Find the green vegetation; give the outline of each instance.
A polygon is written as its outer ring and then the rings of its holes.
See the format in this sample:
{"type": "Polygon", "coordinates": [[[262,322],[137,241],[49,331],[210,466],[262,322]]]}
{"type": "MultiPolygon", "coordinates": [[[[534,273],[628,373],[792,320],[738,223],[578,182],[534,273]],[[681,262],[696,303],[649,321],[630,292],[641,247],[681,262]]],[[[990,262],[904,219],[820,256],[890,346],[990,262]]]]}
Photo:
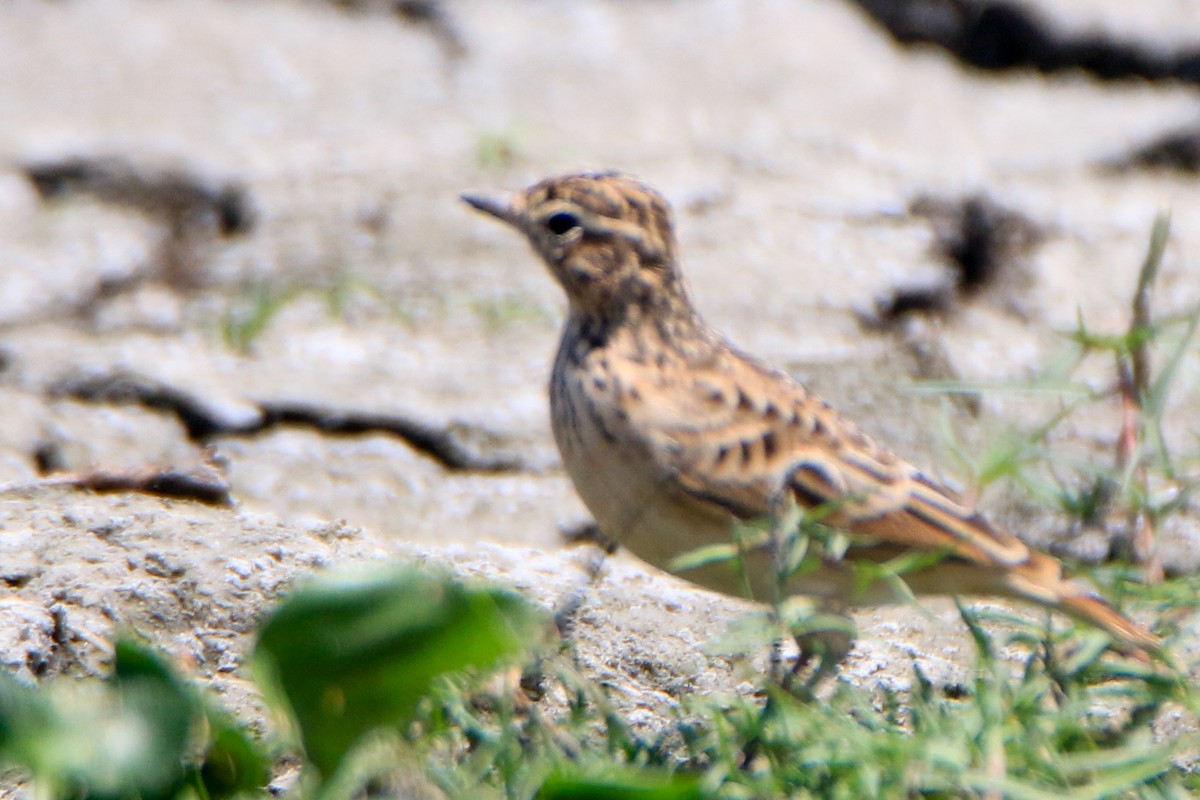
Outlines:
{"type": "Polygon", "coordinates": [[[264,749],[219,709],[179,677],[158,654],[130,637],[117,641],[112,674],[104,683],[59,681],[43,689],[28,688],[6,673],[0,673],[0,762],[25,768],[35,781],[36,797],[164,798],[191,795],[220,799],[250,792],[263,785],[269,774],[269,760],[264,749]]]}
{"type": "Polygon", "coordinates": [[[241,353],[247,353],[277,315],[299,295],[299,289],[291,284],[277,285],[261,281],[249,288],[246,295],[232,302],[221,320],[221,333],[226,346],[241,353]]]}
{"type": "Polygon", "coordinates": [[[219,321],[220,334],[226,346],[240,353],[249,353],[279,314],[290,305],[305,297],[316,297],[324,303],[331,318],[346,319],[352,302],[362,297],[405,325],[413,325],[414,312],[374,284],[348,271],[341,271],[325,282],[303,285],[293,281],[260,281],[246,286],[242,292],[231,298],[219,321]]]}
{"type": "Polygon", "coordinates": [[[372,730],[410,720],[417,705],[440,675],[470,667],[490,667],[502,658],[524,650],[535,629],[535,615],[518,596],[496,590],[475,590],[411,570],[347,578],[328,576],[292,596],[270,618],[260,632],[255,657],[256,669],[264,686],[272,689],[276,707],[290,707],[305,751],[315,768],[331,776],[357,742],[372,730]]]}
{"type": "Polygon", "coordinates": [[[521,155],[520,134],[516,129],[485,132],[478,135],[476,145],[476,164],[483,169],[499,169],[511,167],[521,155]]]}
{"type": "Polygon", "coordinates": [[[532,296],[513,292],[507,292],[499,295],[477,298],[471,301],[470,307],[482,322],[487,333],[494,334],[514,324],[525,322],[550,322],[554,316],[532,296]]]}
{"type": "Polygon", "coordinates": [[[473,294],[446,298],[426,293],[400,299],[353,273],[344,270],[328,281],[304,285],[291,281],[262,281],[249,285],[230,299],[218,322],[221,339],[228,348],[242,354],[250,353],[269,327],[286,308],[305,298],[316,298],[324,304],[331,319],[345,319],[350,316],[352,305],[365,303],[408,327],[415,325],[418,318],[427,315],[444,316],[448,310],[469,312],[477,318],[487,334],[494,334],[514,325],[525,323],[549,323],[555,315],[532,296],[516,292],[482,296],[473,294]]]}
{"type": "MultiPolygon", "coordinates": [[[[920,391],[944,393],[1014,393],[1056,399],[1059,407],[1047,419],[1024,430],[1009,430],[981,448],[973,449],[955,443],[953,433],[947,430],[951,450],[977,492],[1000,480],[1012,481],[1037,501],[1053,504],[1084,524],[1094,524],[1109,514],[1124,513],[1151,532],[1158,521],[1184,506],[1200,484],[1198,476],[1188,477],[1182,466],[1200,464],[1200,454],[1181,455],[1170,453],[1164,432],[1163,413],[1189,347],[1193,347],[1200,318],[1200,303],[1184,312],[1151,319],[1150,299],[1169,232],[1169,219],[1161,215],[1155,222],[1147,255],[1138,276],[1128,329],[1118,334],[1100,333],[1089,329],[1082,317],[1065,337],[1071,348],[1031,380],[1017,384],[986,384],[946,381],[928,382],[916,388],[920,391]],[[1052,450],[1048,440],[1061,426],[1083,411],[1097,407],[1110,415],[1115,403],[1123,413],[1113,416],[1116,441],[1111,465],[1078,460],[1052,450]],[[1112,381],[1098,387],[1080,375],[1084,366],[1100,357],[1114,365],[1112,381]],[[1153,492],[1153,486],[1172,487],[1169,491],[1153,492]],[[1158,375],[1152,374],[1152,364],[1159,364],[1158,375]]],[[[1151,553],[1133,553],[1136,559],[1150,559],[1151,553]]]]}
{"type": "Polygon", "coordinates": [[[1184,679],[1169,669],[1104,655],[1104,639],[1073,631],[1048,636],[1040,627],[1018,622],[1010,639],[1026,646],[1028,657],[1019,669],[997,656],[998,646],[970,612],[962,612],[978,646],[974,680],[947,692],[914,669],[911,691],[903,694],[836,683],[828,700],[802,699],[765,679],[757,698],[688,697],[654,735],[635,732],[618,714],[603,687],[578,675],[568,653],[545,650],[545,618],[509,591],[463,585],[410,567],[364,573],[333,573],[299,588],[265,621],[253,660],[279,731],[263,741],[250,736],[145,646],[125,637],[118,643],[112,677],[101,683],[61,679],[37,689],[0,676],[0,759],[34,781],[35,797],[182,798],[262,797],[273,753],[299,754],[304,768],[289,797],[344,798],[399,791],[464,798],[686,798],[975,796],[1026,798],[1181,797],[1200,788],[1200,779],[1172,765],[1200,741],[1154,742],[1149,723],[1170,709],[1192,707],[1184,679]],[[479,676],[502,664],[526,666],[522,681],[483,683],[479,676]],[[529,696],[535,686],[568,699],[552,714],[529,696]]]}

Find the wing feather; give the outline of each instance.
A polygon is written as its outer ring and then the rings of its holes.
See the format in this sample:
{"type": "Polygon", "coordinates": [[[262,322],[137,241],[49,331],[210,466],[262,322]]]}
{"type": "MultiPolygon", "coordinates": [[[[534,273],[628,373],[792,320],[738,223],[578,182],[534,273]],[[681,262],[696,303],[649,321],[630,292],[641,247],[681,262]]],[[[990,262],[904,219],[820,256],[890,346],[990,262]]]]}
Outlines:
{"type": "Polygon", "coordinates": [[[727,363],[725,370],[697,374],[689,383],[669,387],[678,399],[662,412],[662,424],[653,426],[672,446],[652,448],[654,452],[668,454],[665,465],[683,490],[704,501],[724,505],[734,516],[766,517],[773,497],[781,490],[790,490],[803,507],[831,504],[830,522],[876,542],[918,549],[945,551],[949,556],[983,566],[1010,567],[1029,561],[1030,551],[1019,539],[990,525],[979,513],[915,468],[884,449],[788,376],[740,359],[727,363]],[[687,428],[670,423],[687,419],[687,428]]]}

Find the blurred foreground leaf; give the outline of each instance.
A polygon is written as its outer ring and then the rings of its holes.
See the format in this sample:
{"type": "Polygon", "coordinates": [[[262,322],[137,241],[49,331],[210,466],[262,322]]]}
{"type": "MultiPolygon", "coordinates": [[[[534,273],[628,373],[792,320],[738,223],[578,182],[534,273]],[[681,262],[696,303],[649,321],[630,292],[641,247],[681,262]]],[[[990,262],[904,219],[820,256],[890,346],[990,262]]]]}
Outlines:
{"type": "Polygon", "coordinates": [[[613,766],[600,772],[561,771],[553,773],[546,779],[536,796],[537,800],[703,800],[707,795],[702,790],[697,776],[670,774],[648,769],[636,769],[613,766]]]}
{"type": "Polygon", "coordinates": [[[0,761],[28,768],[38,789],[38,797],[138,798],[149,800],[178,797],[189,784],[214,799],[257,789],[267,783],[267,760],[252,742],[225,714],[209,706],[199,692],[179,678],[159,655],[146,646],[127,638],[116,642],[114,672],[107,682],[62,680],[45,687],[26,687],[6,673],[0,673],[0,761]]]}
{"type": "Polygon", "coordinates": [[[270,776],[270,761],[261,745],[250,737],[241,725],[174,672],[158,652],[135,640],[123,637],[116,642],[116,660],[112,682],[122,689],[142,684],[156,684],[169,690],[173,696],[187,705],[177,707],[176,713],[182,710],[194,726],[202,719],[204,735],[199,742],[200,752],[192,753],[188,761],[190,782],[198,781],[209,800],[214,800],[256,790],[266,785],[270,776]]]}
{"type": "Polygon", "coordinates": [[[261,631],[253,660],[262,686],[273,687],[293,712],[305,750],[313,764],[329,778],[350,749],[369,731],[384,726],[404,726],[436,677],[467,668],[489,669],[503,658],[523,651],[540,626],[540,617],[527,603],[511,592],[490,588],[470,588],[447,578],[412,567],[325,575],[300,588],[276,610],[261,631]]]}

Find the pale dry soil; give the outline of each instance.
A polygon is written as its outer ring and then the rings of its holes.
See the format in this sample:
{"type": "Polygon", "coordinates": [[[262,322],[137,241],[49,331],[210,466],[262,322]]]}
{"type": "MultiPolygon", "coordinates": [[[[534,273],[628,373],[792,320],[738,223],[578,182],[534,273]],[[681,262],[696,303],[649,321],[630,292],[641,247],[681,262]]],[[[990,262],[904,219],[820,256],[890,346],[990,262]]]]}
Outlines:
{"type": "MultiPolygon", "coordinates": [[[[589,584],[590,548],[564,548],[558,527],[585,518],[549,440],[545,385],[564,300],[520,240],[457,202],[462,190],[515,188],[564,169],[619,167],[660,186],[673,203],[696,299],[709,318],[747,349],[784,366],[900,451],[949,481],[962,476],[947,430],[975,451],[1013,425],[1030,427],[1056,410],[1055,398],[989,392],[975,409],[910,389],[922,377],[1019,382],[1066,351],[1061,333],[1082,317],[1092,329],[1116,333],[1128,325],[1128,301],[1155,212],[1170,208],[1174,227],[1154,305],[1166,314],[1200,298],[1200,187],[1190,178],[1102,171],[1097,163],[1195,117],[1195,95],[1183,86],[967,73],[936,52],[899,50],[847,3],[793,3],[466,0],[445,3],[466,51],[458,58],[426,29],[380,15],[349,16],[316,2],[30,0],[0,5],[0,343],[6,359],[0,378],[0,581],[0,661],[27,677],[102,670],[118,625],[143,631],[252,721],[260,715],[242,667],[256,619],[294,579],[330,565],[365,559],[413,559],[515,587],[550,610],[585,592],[574,630],[583,667],[610,687],[633,721],[650,727],[687,692],[750,692],[765,655],[711,656],[709,644],[747,607],[617,557],[589,584]],[[485,428],[531,468],[501,473],[451,471],[390,435],[333,436],[291,426],[213,442],[237,504],[227,509],[133,494],[100,495],[38,485],[34,451],[50,443],[69,469],[198,464],[207,456],[170,413],[54,397],[49,388],[65,377],[121,370],[189,392],[230,419],[253,419],[261,401],[296,401],[485,428]],[[259,215],[255,230],[207,251],[199,290],[150,282],[77,313],[102,280],[152,270],[161,230],[149,217],[81,197],[43,205],[18,168],[31,160],[112,154],[246,185],[259,215]],[[1045,232],[1011,290],[983,293],[942,319],[913,321],[902,333],[863,329],[859,317],[893,289],[945,281],[929,223],[908,210],[920,195],[953,199],[978,192],[1027,217],[1045,232]],[[229,347],[221,323],[251,305],[258,284],[300,289],[244,352],[229,347]]],[[[967,675],[975,654],[951,605],[861,613],[861,638],[843,673],[847,681],[904,688],[916,661],[935,682],[954,684],[967,675]]],[[[1046,9],[1069,23],[1173,39],[1188,5],[1166,0],[1138,5],[1099,1],[1046,9]]],[[[1057,440],[1077,455],[1111,464],[1118,409],[1102,406],[1072,419],[1057,440]]],[[[1192,448],[1200,362],[1191,345],[1165,416],[1174,447],[1192,448]]],[[[985,495],[984,506],[1046,543],[1062,522],[1026,510],[1017,491],[985,495]]],[[[1195,516],[1182,515],[1164,546],[1172,566],[1194,564],[1195,516]]],[[[1111,379],[1111,364],[1098,358],[1085,374],[1099,387],[1111,379]]]]}

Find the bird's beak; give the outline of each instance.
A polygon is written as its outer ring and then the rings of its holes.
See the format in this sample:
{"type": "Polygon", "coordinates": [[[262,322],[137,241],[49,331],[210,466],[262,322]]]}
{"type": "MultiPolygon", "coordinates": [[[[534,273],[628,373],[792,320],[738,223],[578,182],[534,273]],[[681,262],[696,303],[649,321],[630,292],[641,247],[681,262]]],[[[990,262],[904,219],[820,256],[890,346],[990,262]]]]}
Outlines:
{"type": "Polygon", "coordinates": [[[515,227],[521,227],[521,217],[511,196],[490,196],[473,193],[462,193],[461,199],[476,209],[499,219],[515,227]]]}

